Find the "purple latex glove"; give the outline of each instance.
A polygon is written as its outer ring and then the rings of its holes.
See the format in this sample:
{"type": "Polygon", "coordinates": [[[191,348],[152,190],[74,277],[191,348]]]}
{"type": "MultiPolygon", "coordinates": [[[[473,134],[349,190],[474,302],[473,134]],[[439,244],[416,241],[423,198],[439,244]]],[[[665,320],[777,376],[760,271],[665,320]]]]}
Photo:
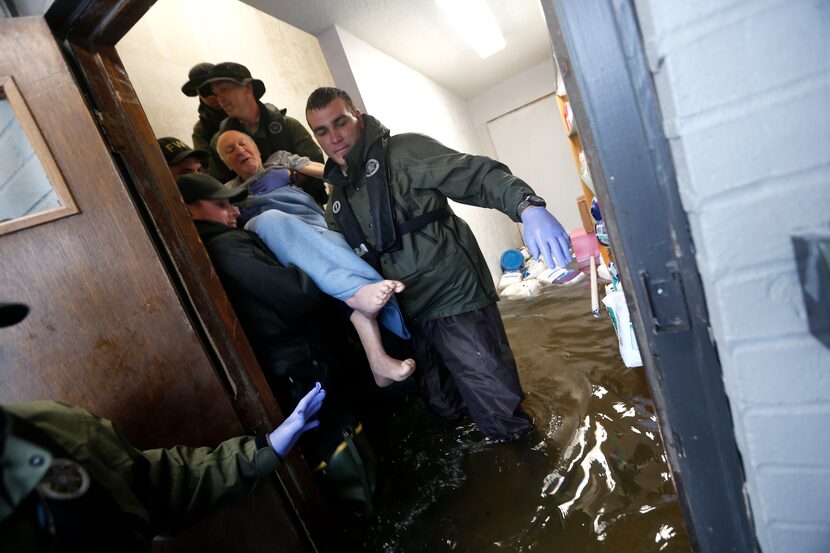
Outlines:
{"type": "Polygon", "coordinates": [[[287,169],[281,168],[274,168],[252,178],[248,184],[248,188],[249,192],[255,195],[261,195],[271,192],[289,184],[290,178],[290,173],[287,169]]]}
{"type": "Polygon", "coordinates": [[[284,422],[268,435],[268,442],[277,454],[282,458],[286,455],[304,432],[318,426],[320,420],[312,420],[321,407],[326,394],[318,381],[312,390],[307,393],[299,402],[290,416],[286,418],[284,422]]]}
{"type": "Polygon", "coordinates": [[[524,226],[523,231],[523,237],[532,257],[538,259],[540,255],[550,269],[559,266],[565,268],[572,260],[572,255],[570,249],[570,240],[568,234],[554,216],[543,207],[537,206],[532,206],[526,208],[521,214],[521,219],[524,226]]]}

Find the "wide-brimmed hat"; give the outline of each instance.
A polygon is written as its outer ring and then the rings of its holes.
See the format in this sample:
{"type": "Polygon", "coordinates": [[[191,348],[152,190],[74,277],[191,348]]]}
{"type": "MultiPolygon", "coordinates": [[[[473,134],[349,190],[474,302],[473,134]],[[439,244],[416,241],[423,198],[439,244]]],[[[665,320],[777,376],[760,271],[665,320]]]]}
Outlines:
{"type": "Polygon", "coordinates": [[[224,62],[215,65],[210,71],[207,79],[198,86],[199,93],[205,96],[212,94],[210,84],[214,82],[223,81],[231,81],[239,85],[244,85],[250,82],[253,82],[253,93],[256,99],[261,98],[265,92],[265,84],[260,80],[254,79],[246,66],[233,62],[224,62]]]}
{"type": "Polygon", "coordinates": [[[23,320],[27,315],[29,311],[28,306],[18,303],[12,303],[0,302],[0,327],[12,326],[23,320]]]}
{"type": "Polygon", "coordinates": [[[242,201],[248,194],[247,188],[241,187],[232,188],[223,186],[220,182],[211,176],[205,173],[189,173],[179,177],[176,182],[186,204],[192,204],[199,200],[212,199],[228,199],[233,202],[242,201]]]}
{"type": "Polygon", "coordinates": [[[198,149],[192,149],[180,139],[173,137],[164,137],[157,140],[168,166],[172,166],[191,156],[197,157],[202,162],[206,162],[210,156],[208,152],[198,149]]]}
{"type": "Polygon", "coordinates": [[[181,88],[182,92],[187,96],[194,97],[198,95],[198,90],[200,86],[209,76],[209,72],[214,66],[214,64],[204,62],[195,65],[191,68],[188,75],[189,79],[181,88]]]}

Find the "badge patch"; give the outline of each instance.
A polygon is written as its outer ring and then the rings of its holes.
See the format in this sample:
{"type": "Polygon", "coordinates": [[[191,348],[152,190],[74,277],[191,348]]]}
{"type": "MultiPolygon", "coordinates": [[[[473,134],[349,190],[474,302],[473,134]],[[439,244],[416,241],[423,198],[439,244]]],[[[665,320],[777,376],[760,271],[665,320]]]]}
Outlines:
{"type": "Polygon", "coordinates": [[[71,500],[82,496],[88,491],[91,481],[88,472],[79,464],[73,460],[63,459],[55,459],[44,477],[37,486],[38,490],[47,498],[55,500],[71,500]]]}
{"type": "Polygon", "coordinates": [[[366,169],[365,176],[370,177],[374,175],[378,171],[379,167],[378,161],[374,159],[369,159],[366,164],[366,169]]]}
{"type": "Polygon", "coordinates": [[[283,125],[279,122],[278,121],[274,121],[269,124],[269,132],[272,134],[277,134],[281,133],[283,129],[283,125]]]}
{"type": "Polygon", "coordinates": [[[336,201],[332,204],[332,210],[334,214],[338,214],[341,208],[340,200],[336,201]]]}

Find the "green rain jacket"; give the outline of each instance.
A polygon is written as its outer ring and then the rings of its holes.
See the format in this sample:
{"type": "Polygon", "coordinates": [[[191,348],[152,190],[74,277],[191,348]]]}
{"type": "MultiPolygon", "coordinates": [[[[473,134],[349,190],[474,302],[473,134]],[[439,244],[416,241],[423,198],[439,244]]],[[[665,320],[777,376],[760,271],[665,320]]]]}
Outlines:
{"type": "MultiPolygon", "coordinates": [[[[47,434],[79,462],[109,494],[121,510],[132,531],[123,537],[122,551],[149,551],[153,536],[176,534],[207,514],[248,494],[259,480],[273,473],[280,464],[279,458],[263,438],[239,437],[227,440],[214,449],[177,446],[169,449],[138,450],[126,442],[113,427],[110,421],[95,416],[82,409],[48,401],[3,406],[7,411],[25,420],[47,434]]],[[[0,541],[3,551],[22,553],[36,550],[32,541],[34,521],[12,515],[14,510],[29,494],[52,463],[52,455],[36,444],[15,438],[13,427],[1,457],[7,497],[0,496],[0,541]],[[47,461],[34,466],[29,462],[36,453],[47,461]]]]}
{"type": "MultiPolygon", "coordinates": [[[[401,237],[402,250],[380,255],[381,272],[385,278],[399,280],[406,285],[405,291],[397,296],[402,312],[413,324],[480,309],[499,300],[484,258],[469,226],[454,214],[401,237]]],[[[448,198],[464,204],[497,209],[519,223],[518,206],[526,196],[534,193],[530,186],[510,173],[506,166],[490,158],[456,152],[425,135],[406,133],[389,137],[387,152],[389,182],[396,221],[407,219],[447,206],[448,198]]],[[[365,169],[369,147],[389,131],[372,116],[363,115],[365,127],[359,138],[346,155],[347,197],[364,235],[375,247],[368,193],[365,184],[365,169]]],[[[332,212],[332,202],[328,202],[326,218],[331,229],[339,230],[332,212]]],[[[333,170],[331,159],[326,171],[333,170]]]]}
{"type": "Polygon", "coordinates": [[[222,110],[215,110],[200,101],[198,110],[199,116],[199,121],[194,125],[192,135],[193,148],[205,151],[210,153],[210,143],[212,138],[219,129],[221,123],[228,115],[222,110]]]}

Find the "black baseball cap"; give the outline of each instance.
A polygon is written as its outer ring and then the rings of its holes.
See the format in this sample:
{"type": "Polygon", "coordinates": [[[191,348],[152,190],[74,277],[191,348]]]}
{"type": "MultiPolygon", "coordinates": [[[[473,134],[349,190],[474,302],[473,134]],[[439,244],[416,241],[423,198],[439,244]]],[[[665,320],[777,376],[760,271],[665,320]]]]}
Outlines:
{"type": "MultiPolygon", "coordinates": [[[[210,71],[214,66],[214,64],[203,62],[193,66],[190,70],[188,75],[189,79],[181,88],[182,92],[187,96],[194,97],[198,95],[198,90],[200,86],[208,77],[210,71]]],[[[211,94],[205,94],[206,96],[211,94]]]]}
{"type": "Polygon", "coordinates": [[[207,79],[202,82],[198,87],[199,91],[204,97],[212,94],[210,84],[214,82],[223,81],[231,81],[242,86],[253,81],[253,92],[256,99],[261,98],[264,94],[266,89],[264,84],[261,80],[253,79],[251,74],[246,66],[233,62],[223,62],[213,66],[210,71],[207,79]]]}
{"type": "Polygon", "coordinates": [[[191,156],[196,156],[201,162],[206,162],[209,157],[209,153],[203,150],[195,149],[190,148],[186,143],[179,139],[174,137],[164,137],[157,140],[168,166],[176,164],[191,156]]]}
{"type": "Polygon", "coordinates": [[[18,303],[12,303],[0,302],[0,327],[12,326],[23,320],[27,315],[29,311],[28,306],[18,303]]]}
{"type": "Polygon", "coordinates": [[[242,201],[248,194],[247,188],[241,187],[231,188],[223,186],[220,182],[213,177],[205,173],[190,173],[180,176],[176,181],[183,198],[186,204],[192,204],[199,200],[208,199],[228,199],[233,202],[242,201]]]}

